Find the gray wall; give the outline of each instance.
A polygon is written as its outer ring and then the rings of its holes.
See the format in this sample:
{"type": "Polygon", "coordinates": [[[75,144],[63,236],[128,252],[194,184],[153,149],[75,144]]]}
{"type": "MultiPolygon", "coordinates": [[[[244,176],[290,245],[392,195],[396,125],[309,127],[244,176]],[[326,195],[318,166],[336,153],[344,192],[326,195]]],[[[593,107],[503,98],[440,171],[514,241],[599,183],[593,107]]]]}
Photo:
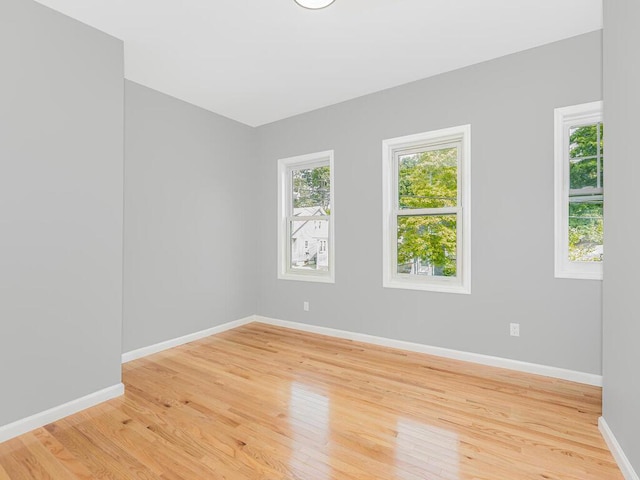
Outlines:
{"type": "Polygon", "coordinates": [[[601,373],[601,281],[554,279],[553,186],[553,108],[601,99],[601,32],[595,32],[424,80],[267,125],[258,129],[261,162],[256,172],[262,180],[258,197],[264,201],[258,229],[265,234],[261,247],[259,314],[283,319],[554,366],[597,374],[601,373]],[[382,288],[381,143],[383,139],[468,123],[472,124],[472,296],[382,288]],[[276,163],[279,158],[329,149],[335,149],[336,281],[335,285],[276,280],[276,163]],[[509,322],[521,323],[521,338],[509,337],[509,322]],[[311,312],[303,312],[302,303],[309,300],[311,312]]]}
{"type": "MultiPolygon", "coordinates": [[[[3,320],[0,338],[0,426],[119,382],[121,353],[257,313],[263,315],[590,372],[600,374],[601,284],[593,281],[553,279],[553,107],[601,99],[601,33],[593,33],[379,93],[268,125],[255,130],[128,81],[126,85],[126,110],[123,114],[122,43],[28,0],[4,0],[0,5],[0,56],[5,74],[0,77],[0,225],[0,315],[3,320]],[[463,123],[473,124],[473,294],[469,296],[383,289],[381,285],[381,140],[463,123]],[[335,286],[276,280],[276,159],[326,149],[336,149],[337,282],[335,286]],[[508,337],[508,322],[522,323],[522,338],[508,337]],[[125,203],[124,232],[124,303],[122,297],[123,193],[125,203]],[[123,115],[126,120],[125,183],[123,192],[123,115]],[[301,311],[304,300],[311,302],[311,312],[301,311]]],[[[618,398],[617,370],[612,349],[610,395],[618,398]]],[[[610,420],[625,442],[621,420],[610,414],[610,420]]]]}
{"type": "Polygon", "coordinates": [[[606,176],[605,230],[606,258],[603,291],[604,313],[603,348],[604,390],[604,416],[633,465],[636,472],[640,473],[640,351],[640,318],[637,312],[639,258],[634,254],[635,244],[640,235],[638,188],[640,184],[640,167],[635,140],[640,130],[640,118],[637,113],[640,106],[640,65],[637,47],[640,43],[640,31],[637,24],[640,17],[640,2],[636,0],[605,0],[604,5],[605,34],[604,39],[604,90],[607,169],[606,176]]]}
{"type": "Polygon", "coordinates": [[[263,236],[256,223],[261,205],[254,192],[258,177],[252,167],[255,162],[255,131],[251,128],[134,83],[126,81],[125,181],[124,352],[205,329],[253,314],[256,309],[256,263],[263,236]]]}
{"type": "Polygon", "coordinates": [[[61,404],[120,382],[122,283],[123,137],[123,43],[29,0],[1,0],[0,5],[0,58],[3,64],[0,79],[0,361],[0,426],[61,404]]]}

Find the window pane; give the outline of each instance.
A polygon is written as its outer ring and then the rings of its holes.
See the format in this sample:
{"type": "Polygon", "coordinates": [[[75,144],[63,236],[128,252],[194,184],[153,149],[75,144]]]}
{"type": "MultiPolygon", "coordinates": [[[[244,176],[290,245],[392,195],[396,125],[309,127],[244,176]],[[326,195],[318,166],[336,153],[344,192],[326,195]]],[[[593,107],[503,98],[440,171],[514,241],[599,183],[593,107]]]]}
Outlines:
{"type": "Polygon", "coordinates": [[[457,206],[457,171],[458,149],[454,147],[437,150],[432,150],[414,154],[400,155],[398,159],[398,180],[399,208],[436,208],[457,206]]]}
{"type": "Polygon", "coordinates": [[[326,218],[322,220],[304,221],[290,221],[290,268],[298,270],[328,271],[329,265],[328,237],[329,229],[329,222],[326,218]]]}
{"type": "Polygon", "coordinates": [[[402,216],[398,216],[398,228],[397,273],[404,274],[434,276],[455,277],[457,272],[456,264],[457,242],[457,215],[402,216]]]}
{"type": "Polygon", "coordinates": [[[579,262],[597,262],[602,261],[603,253],[603,201],[594,201],[592,202],[582,202],[578,203],[574,202],[569,202],[569,257],[570,261],[579,262]]]}
{"type": "Polygon", "coordinates": [[[292,173],[292,192],[294,215],[328,215],[330,208],[330,166],[316,167],[318,168],[295,170],[292,173]],[[295,212],[299,209],[304,209],[304,211],[295,212]]]}
{"type": "Polygon", "coordinates": [[[594,156],[593,158],[570,160],[570,189],[573,190],[585,188],[598,188],[598,159],[594,156]]]}
{"type": "Polygon", "coordinates": [[[570,128],[570,158],[578,158],[596,156],[598,153],[598,126],[602,124],[594,124],[583,126],[570,128]]]}

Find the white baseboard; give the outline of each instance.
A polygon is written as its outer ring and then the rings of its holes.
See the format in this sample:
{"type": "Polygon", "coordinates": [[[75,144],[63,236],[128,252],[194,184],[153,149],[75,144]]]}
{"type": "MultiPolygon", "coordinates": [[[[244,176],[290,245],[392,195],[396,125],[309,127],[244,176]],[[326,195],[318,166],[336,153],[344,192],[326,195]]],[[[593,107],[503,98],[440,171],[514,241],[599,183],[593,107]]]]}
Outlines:
{"type": "Polygon", "coordinates": [[[194,341],[244,325],[255,321],[254,315],[248,317],[220,325],[180,337],[161,342],[156,344],[130,351],[122,354],[122,363],[126,363],[159,352],[194,341]]]}
{"type": "Polygon", "coordinates": [[[120,383],[77,399],[17,421],[0,427],[0,443],[51,423],[73,414],[124,394],[124,385],[120,383]]]}
{"type": "Polygon", "coordinates": [[[619,467],[625,479],[626,480],[640,480],[640,478],[634,469],[630,462],[604,418],[605,417],[600,417],[598,421],[598,427],[604,439],[619,467]]]}
{"type": "Polygon", "coordinates": [[[467,352],[375,336],[329,328],[270,318],[256,315],[254,321],[314,333],[362,342],[421,353],[490,366],[508,369],[571,381],[594,386],[602,386],[602,376],[588,373],[531,363],[499,357],[467,352]]]}
{"type": "MultiPolygon", "coordinates": [[[[356,341],[459,360],[567,380],[602,387],[602,376],[497,357],[461,351],[335,329],[270,318],[256,315],[248,317],[122,354],[122,362],[124,363],[171,348],[251,323],[257,322],[356,341]]],[[[26,418],[0,427],[0,443],[116,397],[124,394],[124,385],[121,383],[26,418]]],[[[625,476],[625,480],[640,480],[604,420],[600,418],[599,427],[605,439],[625,476]]]]}
{"type": "Polygon", "coordinates": [[[128,352],[122,355],[122,363],[134,360],[241,326],[254,322],[259,322],[314,333],[378,345],[475,363],[556,378],[596,386],[602,386],[602,376],[594,374],[492,356],[397,340],[365,334],[282,320],[257,315],[253,315],[242,319],[230,322],[211,328],[128,352]]]}

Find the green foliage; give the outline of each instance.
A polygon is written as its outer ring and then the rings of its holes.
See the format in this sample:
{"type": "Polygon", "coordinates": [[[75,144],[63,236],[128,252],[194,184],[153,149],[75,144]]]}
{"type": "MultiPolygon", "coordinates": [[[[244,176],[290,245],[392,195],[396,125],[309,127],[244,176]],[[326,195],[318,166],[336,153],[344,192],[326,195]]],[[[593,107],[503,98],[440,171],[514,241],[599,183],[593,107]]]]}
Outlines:
{"type": "MultiPolygon", "coordinates": [[[[595,157],[603,152],[603,128],[602,124],[578,127],[572,130],[570,134],[570,157],[571,161],[570,168],[570,189],[577,189],[597,186],[597,158],[584,158],[587,157],[595,157]],[[600,130],[600,141],[598,147],[598,127],[600,130]]],[[[601,161],[601,176],[602,174],[602,159],[601,161]]]]}
{"type": "MultiPolygon", "coordinates": [[[[595,194],[592,201],[569,201],[569,257],[571,261],[602,261],[599,249],[603,244],[603,204],[601,195],[595,194]]],[[[603,124],[580,126],[570,131],[570,186],[571,190],[578,190],[584,188],[598,188],[598,158],[585,158],[586,157],[596,157],[603,154],[603,133],[603,124]]],[[[603,168],[601,157],[600,162],[600,188],[603,184],[602,172],[603,168]]]]}
{"type": "Polygon", "coordinates": [[[603,244],[603,201],[596,202],[574,203],[569,203],[569,257],[571,261],[601,261],[602,259],[596,249],[603,244]]]}
{"type": "Polygon", "coordinates": [[[440,276],[456,276],[456,215],[451,215],[431,216],[399,216],[398,221],[398,264],[400,273],[411,273],[418,266],[434,268],[432,274],[440,276]]]}
{"type": "Polygon", "coordinates": [[[330,166],[324,166],[311,169],[294,170],[293,175],[293,204],[294,208],[310,207],[320,207],[329,215],[330,199],[330,166]]]}
{"type": "Polygon", "coordinates": [[[570,158],[579,158],[592,156],[596,156],[598,153],[598,126],[600,129],[600,154],[603,150],[603,142],[604,136],[603,125],[601,124],[588,125],[572,129],[570,133],[570,158]]]}
{"type": "Polygon", "coordinates": [[[416,154],[401,156],[399,164],[399,208],[437,208],[457,205],[457,148],[449,148],[416,154]]]}
{"type": "MultiPolygon", "coordinates": [[[[417,268],[425,268],[431,274],[441,276],[456,276],[457,215],[421,215],[419,216],[399,216],[398,221],[398,272],[403,273],[416,273],[417,268]]],[[[398,175],[399,187],[399,205],[401,209],[428,208],[439,208],[457,205],[457,149],[450,148],[403,156],[400,158],[398,175]]]]}

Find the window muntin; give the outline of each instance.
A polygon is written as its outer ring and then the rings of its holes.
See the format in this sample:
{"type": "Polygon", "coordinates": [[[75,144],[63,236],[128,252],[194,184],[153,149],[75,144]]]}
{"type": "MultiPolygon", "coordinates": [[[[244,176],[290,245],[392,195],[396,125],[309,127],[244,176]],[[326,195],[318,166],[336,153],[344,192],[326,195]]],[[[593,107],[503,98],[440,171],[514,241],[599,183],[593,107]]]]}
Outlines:
{"type": "Polygon", "coordinates": [[[308,281],[334,282],[333,253],[333,217],[332,213],[333,163],[333,151],[279,160],[279,217],[280,221],[278,248],[279,267],[278,278],[308,281]]]}
{"type": "Polygon", "coordinates": [[[461,293],[470,293],[470,238],[469,165],[470,125],[383,141],[385,187],[384,192],[384,287],[417,289],[461,293]]]}
{"type": "Polygon", "coordinates": [[[556,226],[555,271],[556,277],[569,278],[602,279],[603,243],[604,167],[604,129],[602,121],[602,102],[591,103],[556,109],[555,114],[555,180],[556,184],[555,215],[556,226]]]}

